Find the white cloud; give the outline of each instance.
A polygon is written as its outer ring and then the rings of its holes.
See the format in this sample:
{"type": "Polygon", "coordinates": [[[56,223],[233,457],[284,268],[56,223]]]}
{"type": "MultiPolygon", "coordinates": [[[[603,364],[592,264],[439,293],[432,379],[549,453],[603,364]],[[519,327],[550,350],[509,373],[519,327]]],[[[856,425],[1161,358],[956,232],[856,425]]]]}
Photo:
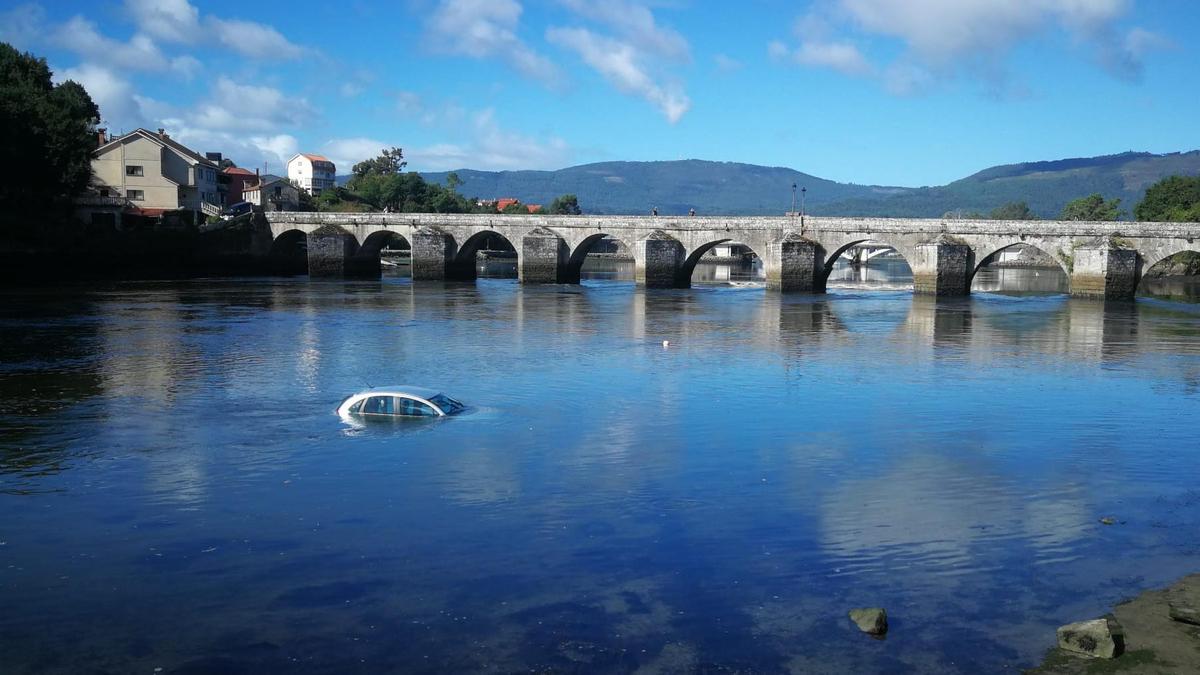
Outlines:
{"type": "Polygon", "coordinates": [[[75,16],[53,31],[51,38],[56,45],[80,55],[86,62],[103,65],[123,70],[138,70],[159,71],[168,69],[169,62],[150,37],[140,33],[133,35],[128,42],[121,42],[107,37],[101,34],[94,23],[80,16],[75,16]]]}
{"type": "Polygon", "coordinates": [[[266,60],[286,60],[297,59],[303,55],[303,49],[291,42],[274,28],[266,24],[238,19],[226,19],[211,15],[201,16],[198,9],[187,0],[125,0],[126,10],[141,32],[165,42],[191,44],[212,40],[244,56],[266,60]]]}
{"type": "Polygon", "coordinates": [[[290,41],[271,26],[254,22],[235,19],[225,19],[209,16],[206,20],[206,27],[217,41],[236,52],[250,58],[288,60],[300,58],[305,50],[290,41]]]}
{"type": "MultiPolygon", "coordinates": [[[[506,129],[499,122],[493,109],[469,111],[455,104],[425,105],[413,97],[410,107],[401,112],[420,117],[423,124],[438,129],[445,140],[422,146],[405,148],[410,170],[427,172],[468,168],[487,170],[556,169],[568,164],[573,150],[559,137],[538,138],[506,129]]],[[[341,139],[326,147],[327,156],[355,156],[358,160],[377,155],[380,149],[397,143],[384,144],[372,139],[341,139]]]]}
{"type": "Polygon", "coordinates": [[[1141,74],[1143,53],[1163,47],[1161,41],[1148,37],[1154,34],[1134,29],[1123,38],[1115,25],[1128,14],[1132,0],[1031,0],[1020,2],[1008,0],[832,0],[821,9],[799,19],[795,33],[800,43],[794,50],[777,41],[767,47],[778,58],[785,52],[802,65],[832,68],[851,75],[878,75],[890,91],[911,92],[926,88],[933,80],[965,73],[997,85],[1006,85],[1003,61],[1017,45],[1056,29],[1066,32],[1075,42],[1092,48],[1098,62],[1114,76],[1131,79],[1141,74]],[[856,44],[844,36],[849,31],[868,37],[884,37],[899,41],[907,51],[884,68],[875,68],[856,44]]]}
{"type": "Polygon", "coordinates": [[[435,51],[463,55],[478,59],[498,57],[525,75],[548,84],[556,84],[561,76],[554,64],[531,48],[517,36],[523,6],[514,0],[442,0],[436,10],[429,16],[426,39],[435,51]]]}
{"type": "Polygon", "coordinates": [[[733,73],[740,70],[745,66],[742,62],[727,55],[722,53],[714,54],[713,60],[718,72],[725,74],[733,73]]]}
{"type": "Polygon", "coordinates": [[[185,0],[125,0],[126,9],[141,31],[164,42],[185,43],[195,43],[201,36],[201,32],[198,9],[185,0]]]}
{"type": "Polygon", "coordinates": [[[111,131],[126,131],[144,125],[147,119],[140,103],[136,97],[133,85],[110,70],[100,65],[85,63],[73,68],[69,68],[57,73],[55,79],[61,81],[72,80],[82,85],[99,108],[102,123],[110,126],[111,131]]]}
{"type": "Polygon", "coordinates": [[[19,49],[28,49],[36,43],[38,39],[45,31],[45,10],[39,5],[26,3],[0,13],[0,42],[5,42],[19,49]]]}
{"type": "Polygon", "coordinates": [[[673,125],[690,109],[690,101],[681,88],[673,85],[662,85],[655,81],[646,70],[639,53],[632,45],[616,40],[597,35],[586,29],[576,28],[552,28],[547,31],[547,39],[558,46],[574,51],[588,64],[620,91],[641,97],[657,107],[673,125]]]}
{"type": "Polygon", "coordinates": [[[397,144],[364,137],[334,139],[324,144],[321,148],[321,153],[335,163],[338,174],[350,174],[353,165],[364,160],[378,156],[384,149],[391,148],[397,144]]]}
{"type": "Polygon", "coordinates": [[[562,4],[581,16],[601,22],[613,28],[628,42],[643,52],[655,54],[674,60],[688,60],[690,53],[690,47],[686,39],[673,29],[659,25],[649,8],[639,3],[628,0],[607,0],[600,2],[589,0],[559,0],[562,4]]]}
{"type": "Polygon", "coordinates": [[[192,125],[207,129],[230,131],[257,132],[271,132],[282,128],[303,126],[315,116],[315,112],[307,100],[301,97],[292,97],[275,88],[263,86],[239,84],[222,75],[218,80],[210,96],[206,97],[203,102],[189,108],[186,117],[192,125]]]}

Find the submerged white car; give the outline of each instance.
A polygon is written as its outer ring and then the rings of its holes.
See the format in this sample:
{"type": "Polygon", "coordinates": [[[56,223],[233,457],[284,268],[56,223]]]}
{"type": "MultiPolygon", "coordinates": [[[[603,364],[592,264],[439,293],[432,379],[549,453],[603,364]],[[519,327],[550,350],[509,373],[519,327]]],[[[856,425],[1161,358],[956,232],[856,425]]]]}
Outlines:
{"type": "Polygon", "coordinates": [[[462,403],[442,393],[432,389],[400,385],[374,388],[354,394],[344,399],[336,410],[341,417],[368,418],[421,417],[439,417],[457,414],[466,408],[462,403]]]}

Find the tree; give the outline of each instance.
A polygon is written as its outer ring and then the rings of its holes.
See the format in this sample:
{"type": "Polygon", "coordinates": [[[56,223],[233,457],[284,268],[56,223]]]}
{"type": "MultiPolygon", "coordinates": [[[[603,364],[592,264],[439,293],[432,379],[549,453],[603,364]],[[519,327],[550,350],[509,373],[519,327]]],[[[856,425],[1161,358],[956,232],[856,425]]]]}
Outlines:
{"type": "Polygon", "coordinates": [[[0,228],[26,227],[34,214],[41,216],[51,213],[64,219],[70,212],[74,198],[86,189],[92,177],[91,162],[97,143],[96,126],[99,121],[99,110],[83,87],[70,80],[55,85],[45,60],[17,50],[8,44],[0,43],[0,128],[4,129],[5,141],[0,146],[0,163],[6,167],[5,178],[0,181],[0,228]]]}
{"type": "Polygon", "coordinates": [[[548,213],[554,215],[580,215],[582,212],[575,194],[565,194],[554,199],[548,209],[548,213]]]}
{"type": "Polygon", "coordinates": [[[1066,204],[1059,216],[1060,220],[1077,221],[1114,221],[1119,220],[1122,214],[1120,207],[1121,199],[1118,198],[1106,201],[1101,194],[1097,193],[1074,200],[1066,204]]]}
{"type": "Polygon", "coordinates": [[[230,168],[237,168],[236,163],[232,160],[228,158],[222,158],[219,164],[219,170],[223,171],[230,168]]]}
{"type": "Polygon", "coordinates": [[[1140,221],[1183,222],[1200,221],[1200,176],[1189,177],[1179,176],[1171,176],[1161,180],[1148,188],[1143,199],[1134,209],[1134,217],[1140,221]]]}
{"type": "Polygon", "coordinates": [[[356,177],[364,177],[370,175],[378,175],[385,176],[399,174],[406,167],[407,163],[403,158],[403,152],[401,148],[393,147],[389,149],[383,149],[378,157],[360,162],[353,166],[352,171],[356,177]]]}
{"type": "Polygon", "coordinates": [[[1018,201],[1014,202],[1010,202],[993,210],[989,217],[994,220],[1038,220],[1038,216],[1030,210],[1028,204],[1024,201],[1018,201]]]}
{"type": "Polygon", "coordinates": [[[287,179],[289,184],[296,188],[298,195],[298,205],[297,210],[301,212],[315,212],[321,210],[319,206],[316,198],[305,189],[294,179],[287,179]]]}
{"type": "Polygon", "coordinates": [[[446,187],[452,192],[457,192],[457,188],[463,184],[463,182],[456,172],[450,172],[446,178],[446,187]]]}

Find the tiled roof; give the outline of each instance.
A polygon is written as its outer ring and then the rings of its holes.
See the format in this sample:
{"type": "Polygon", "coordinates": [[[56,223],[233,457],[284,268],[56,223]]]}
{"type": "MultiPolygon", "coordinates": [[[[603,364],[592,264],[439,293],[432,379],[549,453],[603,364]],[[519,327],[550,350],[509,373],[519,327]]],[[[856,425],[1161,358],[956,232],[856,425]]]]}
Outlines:
{"type": "Polygon", "coordinates": [[[224,173],[231,175],[253,176],[255,173],[249,170],[243,168],[237,167],[230,167],[223,170],[224,173]]]}
{"type": "Polygon", "coordinates": [[[143,128],[139,128],[129,133],[114,138],[99,148],[97,152],[114,144],[122,142],[131,136],[138,135],[159,144],[170,148],[201,164],[217,168],[217,163],[211,160],[170,138],[143,128]]]}

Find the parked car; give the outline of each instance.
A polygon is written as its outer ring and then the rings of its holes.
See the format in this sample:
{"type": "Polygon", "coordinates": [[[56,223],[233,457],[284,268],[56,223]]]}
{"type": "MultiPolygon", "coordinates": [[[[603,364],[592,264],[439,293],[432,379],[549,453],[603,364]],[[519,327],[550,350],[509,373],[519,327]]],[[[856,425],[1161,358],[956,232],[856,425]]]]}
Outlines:
{"type": "Polygon", "coordinates": [[[253,203],[248,201],[243,201],[230,205],[224,210],[222,215],[228,217],[235,217],[249,213],[253,210],[253,203]]]}
{"type": "Polygon", "coordinates": [[[442,417],[456,414],[465,410],[466,406],[460,402],[436,390],[426,388],[401,385],[395,386],[372,388],[352,395],[343,400],[337,409],[337,414],[345,418],[359,418],[430,417],[442,417]]]}

